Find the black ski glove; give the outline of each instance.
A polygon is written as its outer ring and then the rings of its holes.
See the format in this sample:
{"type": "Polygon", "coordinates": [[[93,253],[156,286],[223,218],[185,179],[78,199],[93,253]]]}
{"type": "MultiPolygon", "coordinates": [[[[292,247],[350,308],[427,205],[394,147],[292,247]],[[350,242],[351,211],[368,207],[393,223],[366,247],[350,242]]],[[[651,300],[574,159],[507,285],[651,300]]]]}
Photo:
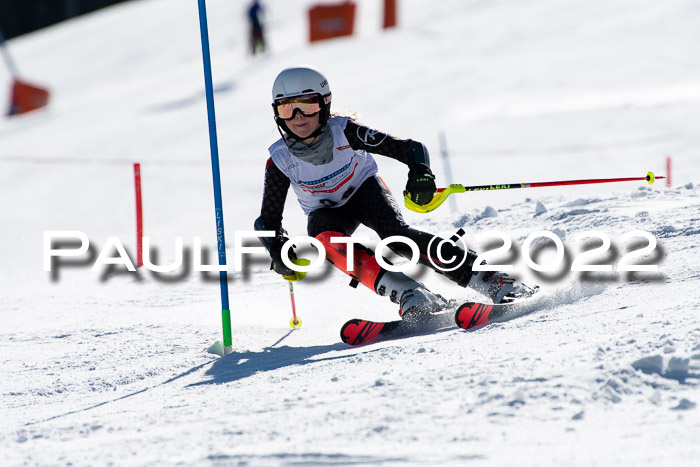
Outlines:
{"type": "Polygon", "coordinates": [[[429,167],[423,163],[415,164],[409,171],[408,178],[404,195],[408,195],[413,202],[419,205],[425,205],[431,201],[436,191],[435,177],[429,167]]]}
{"type": "MultiPolygon", "coordinates": [[[[269,251],[272,261],[270,269],[283,276],[295,276],[296,272],[285,265],[282,261],[281,251],[282,247],[288,238],[284,236],[278,236],[271,240],[269,251]]],[[[298,259],[294,250],[294,246],[288,250],[288,258],[292,261],[298,259]]]]}

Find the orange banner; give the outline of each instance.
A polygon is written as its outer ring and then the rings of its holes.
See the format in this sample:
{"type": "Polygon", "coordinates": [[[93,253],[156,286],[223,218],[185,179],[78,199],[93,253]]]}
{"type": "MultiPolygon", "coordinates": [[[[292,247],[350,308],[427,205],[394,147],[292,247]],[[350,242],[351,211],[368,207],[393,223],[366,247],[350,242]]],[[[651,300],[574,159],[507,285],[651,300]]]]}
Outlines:
{"type": "Polygon", "coordinates": [[[13,115],[25,113],[48,105],[49,95],[49,91],[43,88],[15,79],[12,86],[12,96],[8,115],[13,115]]]}
{"type": "Polygon", "coordinates": [[[348,36],[353,34],[355,13],[356,6],[354,2],[349,1],[340,4],[332,5],[323,4],[315,6],[309,9],[309,22],[310,32],[309,41],[311,42],[344,36],[348,36]]]}

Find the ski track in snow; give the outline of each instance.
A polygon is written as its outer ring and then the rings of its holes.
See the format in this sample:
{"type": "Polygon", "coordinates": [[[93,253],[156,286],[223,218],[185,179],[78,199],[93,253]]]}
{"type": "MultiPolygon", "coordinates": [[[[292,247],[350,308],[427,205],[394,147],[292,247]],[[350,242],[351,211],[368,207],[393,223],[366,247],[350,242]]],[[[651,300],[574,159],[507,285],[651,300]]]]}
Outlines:
{"type": "MultiPolygon", "coordinates": [[[[440,184],[445,182],[435,134],[446,131],[454,173],[466,184],[591,177],[661,169],[666,154],[674,155],[675,187],[624,184],[457,195],[458,214],[445,206],[427,216],[406,212],[409,223],[425,230],[450,234],[463,226],[467,243],[481,252],[489,244],[478,233],[503,230],[514,242],[511,251],[499,260],[511,262],[523,280],[543,288],[519,317],[469,332],[452,327],[354,348],[340,343],[339,329],[348,318],[395,319],[397,306],[363,288],[347,288],[348,278],[327,266],[295,285],[296,306],[305,325],[294,332],[288,326],[291,313],[287,285],[268,270],[268,260],[251,261],[247,272],[229,274],[235,351],[224,358],[206,352],[221,335],[218,280],[189,274],[168,279],[147,273],[93,272],[86,264],[63,268],[55,279],[42,270],[41,244],[44,230],[84,230],[98,251],[110,235],[133,238],[132,161],[142,161],[146,227],[165,262],[172,260],[172,237],[202,237],[211,254],[214,223],[196,8],[159,0],[126,3],[8,42],[24,74],[50,82],[54,99],[47,110],[0,122],[0,183],[2,252],[0,326],[0,449],[4,465],[438,465],[694,465],[700,456],[700,353],[699,284],[700,200],[697,187],[700,70],[689,46],[699,42],[698,9],[692,0],[526,2],[402,1],[400,28],[384,35],[376,29],[377,2],[359,1],[357,37],[308,46],[302,30],[309,1],[269,3],[271,53],[254,61],[244,54],[243,19],[235,2],[209,0],[226,229],[250,230],[259,208],[265,148],[277,138],[267,105],[271,81],[282,67],[307,61],[329,71],[336,109],[362,110],[367,124],[427,143],[440,184]],[[613,246],[594,263],[617,265],[624,254],[646,243],[621,240],[625,233],[643,229],[659,242],[653,252],[633,262],[658,265],[658,272],[571,273],[571,262],[601,242],[576,243],[576,235],[592,229],[608,235],[613,246]],[[528,236],[544,229],[561,238],[566,254],[558,271],[539,275],[523,265],[521,246],[528,236]]],[[[463,301],[480,297],[422,269],[411,272],[437,292],[463,301]]],[[[405,169],[378,156],[381,173],[395,194],[404,189],[405,169]]],[[[304,219],[290,194],[284,226],[296,236],[305,233],[304,219]]],[[[538,261],[546,262],[554,250],[540,238],[530,248],[538,261]]],[[[2,69],[0,84],[10,82],[2,69]]]]}
{"type": "MultiPolygon", "coordinates": [[[[653,453],[668,444],[692,446],[697,427],[694,413],[700,376],[700,335],[696,308],[684,298],[699,278],[686,276],[698,259],[696,249],[698,220],[695,188],[668,192],[634,191],[597,203],[601,211],[623,210],[629,215],[607,216],[609,232],[658,223],[657,216],[671,219],[664,230],[675,232],[671,237],[658,236],[665,255],[660,267],[664,279],[592,281],[573,290],[579,281],[568,279],[542,290],[546,308],[469,333],[454,328],[352,349],[339,342],[337,335],[342,318],[327,326],[330,311],[321,303],[310,302],[302,281],[296,289],[306,324],[299,332],[284,329],[286,306],[284,294],[278,294],[282,311],[273,313],[267,324],[235,326],[236,351],[223,359],[202,353],[217,332],[215,324],[200,326],[196,317],[178,316],[187,323],[170,322],[178,312],[177,301],[150,304],[157,313],[144,319],[148,303],[135,300],[126,320],[137,324],[109,326],[101,318],[90,324],[89,303],[98,311],[106,306],[94,297],[73,305],[84,314],[48,334],[36,329],[3,333],[2,353],[14,357],[4,364],[2,393],[7,415],[3,421],[4,443],[11,462],[90,462],[98,449],[101,463],[118,462],[125,457],[144,462],[248,462],[254,464],[371,464],[491,462],[506,463],[514,453],[547,451],[550,462],[597,463],[603,459],[624,462],[652,463],[667,458],[653,453]],[[664,294],[663,307],[653,297],[674,283],[678,293],[664,294]],[[501,451],[481,446],[496,438],[503,443],[501,451]],[[643,442],[648,452],[640,456],[629,450],[643,442]],[[605,450],[594,453],[581,449],[594,443],[605,450]],[[177,439],[177,454],[164,452],[177,439]]],[[[542,197],[548,216],[534,216],[534,201],[527,201],[477,225],[486,230],[501,221],[512,222],[514,232],[538,227],[575,233],[584,219],[561,215],[573,209],[571,201],[555,202],[542,197]]],[[[363,314],[353,306],[341,305],[333,312],[348,317],[363,314]]],[[[261,287],[250,292],[261,302],[268,289],[261,287]]],[[[133,282],[126,280],[111,285],[127,291],[133,282]]],[[[177,289],[147,285],[155,294],[177,289]]],[[[366,303],[385,304],[377,297],[365,295],[366,303]]],[[[436,223],[451,227],[451,215],[436,223]]],[[[333,285],[343,287],[345,279],[334,277],[333,285]]],[[[215,307],[214,301],[202,301],[209,308],[215,307]]]]}

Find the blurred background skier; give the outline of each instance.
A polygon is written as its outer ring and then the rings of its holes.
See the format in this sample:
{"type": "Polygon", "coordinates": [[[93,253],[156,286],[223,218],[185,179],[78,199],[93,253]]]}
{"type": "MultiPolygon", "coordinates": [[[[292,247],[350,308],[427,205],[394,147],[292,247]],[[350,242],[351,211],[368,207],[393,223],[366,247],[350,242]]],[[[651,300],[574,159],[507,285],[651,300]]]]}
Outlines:
{"type": "MultiPolygon", "coordinates": [[[[354,266],[351,271],[347,264],[348,244],[331,242],[331,238],[351,236],[361,223],[375,231],[382,240],[393,235],[411,239],[418,246],[420,257],[418,261],[444,275],[462,287],[468,286],[488,297],[495,303],[504,303],[531,295],[537,290],[516,282],[505,273],[471,270],[477,255],[439,237],[431,243],[434,235],[411,227],[405,222],[397,202],[377,173],[377,165],[371,153],[393,158],[407,165],[409,170],[405,193],[415,204],[424,205],[432,200],[436,190],[435,178],[430,168],[429,152],[422,143],[408,139],[402,140],[360,124],[348,116],[331,115],[331,89],[324,75],[312,67],[301,66],[284,69],[275,79],[272,91],[272,104],[274,116],[281,138],[269,148],[270,155],[266,167],[261,213],[254,225],[256,230],[274,231],[276,236],[261,239],[272,259],[272,269],[284,276],[294,275],[294,271],[282,263],[282,246],[288,239],[282,225],[283,209],[290,184],[308,218],[307,233],[324,244],[327,259],[342,271],[381,296],[387,296],[401,307],[399,312],[403,318],[440,311],[454,304],[403,273],[390,271],[380,266],[372,250],[355,242],[352,252],[354,266]]],[[[394,241],[388,247],[400,256],[411,258],[413,253],[409,245],[394,241]]],[[[289,249],[289,259],[297,259],[294,250],[289,249]]]]}
{"type": "Polygon", "coordinates": [[[261,19],[264,9],[258,0],[254,0],[251,4],[248,10],[248,15],[250,26],[250,40],[251,54],[254,55],[259,52],[264,52],[266,48],[266,45],[264,37],[264,32],[261,19]]]}

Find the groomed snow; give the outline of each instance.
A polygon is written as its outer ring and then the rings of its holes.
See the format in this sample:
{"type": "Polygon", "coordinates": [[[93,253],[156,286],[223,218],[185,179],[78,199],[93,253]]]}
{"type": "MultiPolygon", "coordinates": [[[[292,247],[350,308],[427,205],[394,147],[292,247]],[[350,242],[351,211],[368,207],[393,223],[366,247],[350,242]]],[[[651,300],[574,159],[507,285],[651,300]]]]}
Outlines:
{"type": "MultiPolygon", "coordinates": [[[[306,9],[315,1],[266,2],[270,52],[261,57],[248,57],[243,2],[208,0],[208,7],[228,253],[232,257],[234,232],[251,230],[259,211],[267,147],[278,137],[269,108],[271,83],[282,67],[308,62],[322,69],[332,84],[334,109],[361,113],[361,122],[428,145],[440,186],[447,184],[438,136],[445,133],[455,183],[490,184],[665,174],[666,156],[673,157],[673,187],[662,181],[456,194],[458,213],[447,204],[429,215],[405,212],[407,220],[421,229],[448,234],[463,226],[473,247],[488,247],[476,234],[503,230],[514,242],[510,260],[526,281],[541,284],[544,309],[470,333],[455,328],[354,348],[339,341],[339,328],[349,318],[395,319],[397,306],[365,289],[347,287],[348,278],[327,266],[295,285],[297,309],[304,326],[292,332],[288,289],[262,256],[230,276],[234,352],[223,358],[206,351],[222,336],[218,277],[204,277],[185,268],[172,275],[89,268],[96,256],[50,273],[43,270],[44,231],[82,231],[90,238],[93,256],[114,236],[133,254],[135,238],[132,162],[142,166],[145,231],[159,252],[158,264],[173,261],[175,236],[190,249],[200,236],[211,261],[216,244],[197,2],[144,0],[124,3],[7,42],[23,77],[52,90],[50,107],[27,115],[0,119],[0,409],[0,448],[4,465],[182,464],[187,465],[695,465],[700,455],[700,403],[699,232],[700,65],[694,45],[700,43],[700,9],[694,0],[400,1],[399,29],[382,32],[380,0],[359,0],[356,36],[312,45],[306,43],[306,9]],[[616,266],[624,254],[647,243],[622,236],[642,229],[658,242],[653,252],[632,262],[658,265],[658,272],[579,274],[568,270],[582,249],[600,245],[575,239],[590,229],[607,234],[614,246],[594,262],[616,266]],[[556,274],[537,275],[523,264],[520,247],[528,236],[543,229],[555,233],[566,246],[566,260],[556,274]]],[[[381,175],[395,194],[402,193],[407,170],[397,162],[377,156],[381,175]]],[[[436,292],[462,300],[479,298],[431,273],[412,271],[436,292]]],[[[291,235],[305,235],[305,218],[290,192],[284,222],[291,235]]],[[[552,249],[539,242],[532,250],[544,247],[539,262],[552,258],[552,249]]],[[[9,89],[10,78],[6,69],[0,70],[0,89],[9,89]]],[[[9,96],[0,92],[0,108],[7,109],[9,96]]]]}

